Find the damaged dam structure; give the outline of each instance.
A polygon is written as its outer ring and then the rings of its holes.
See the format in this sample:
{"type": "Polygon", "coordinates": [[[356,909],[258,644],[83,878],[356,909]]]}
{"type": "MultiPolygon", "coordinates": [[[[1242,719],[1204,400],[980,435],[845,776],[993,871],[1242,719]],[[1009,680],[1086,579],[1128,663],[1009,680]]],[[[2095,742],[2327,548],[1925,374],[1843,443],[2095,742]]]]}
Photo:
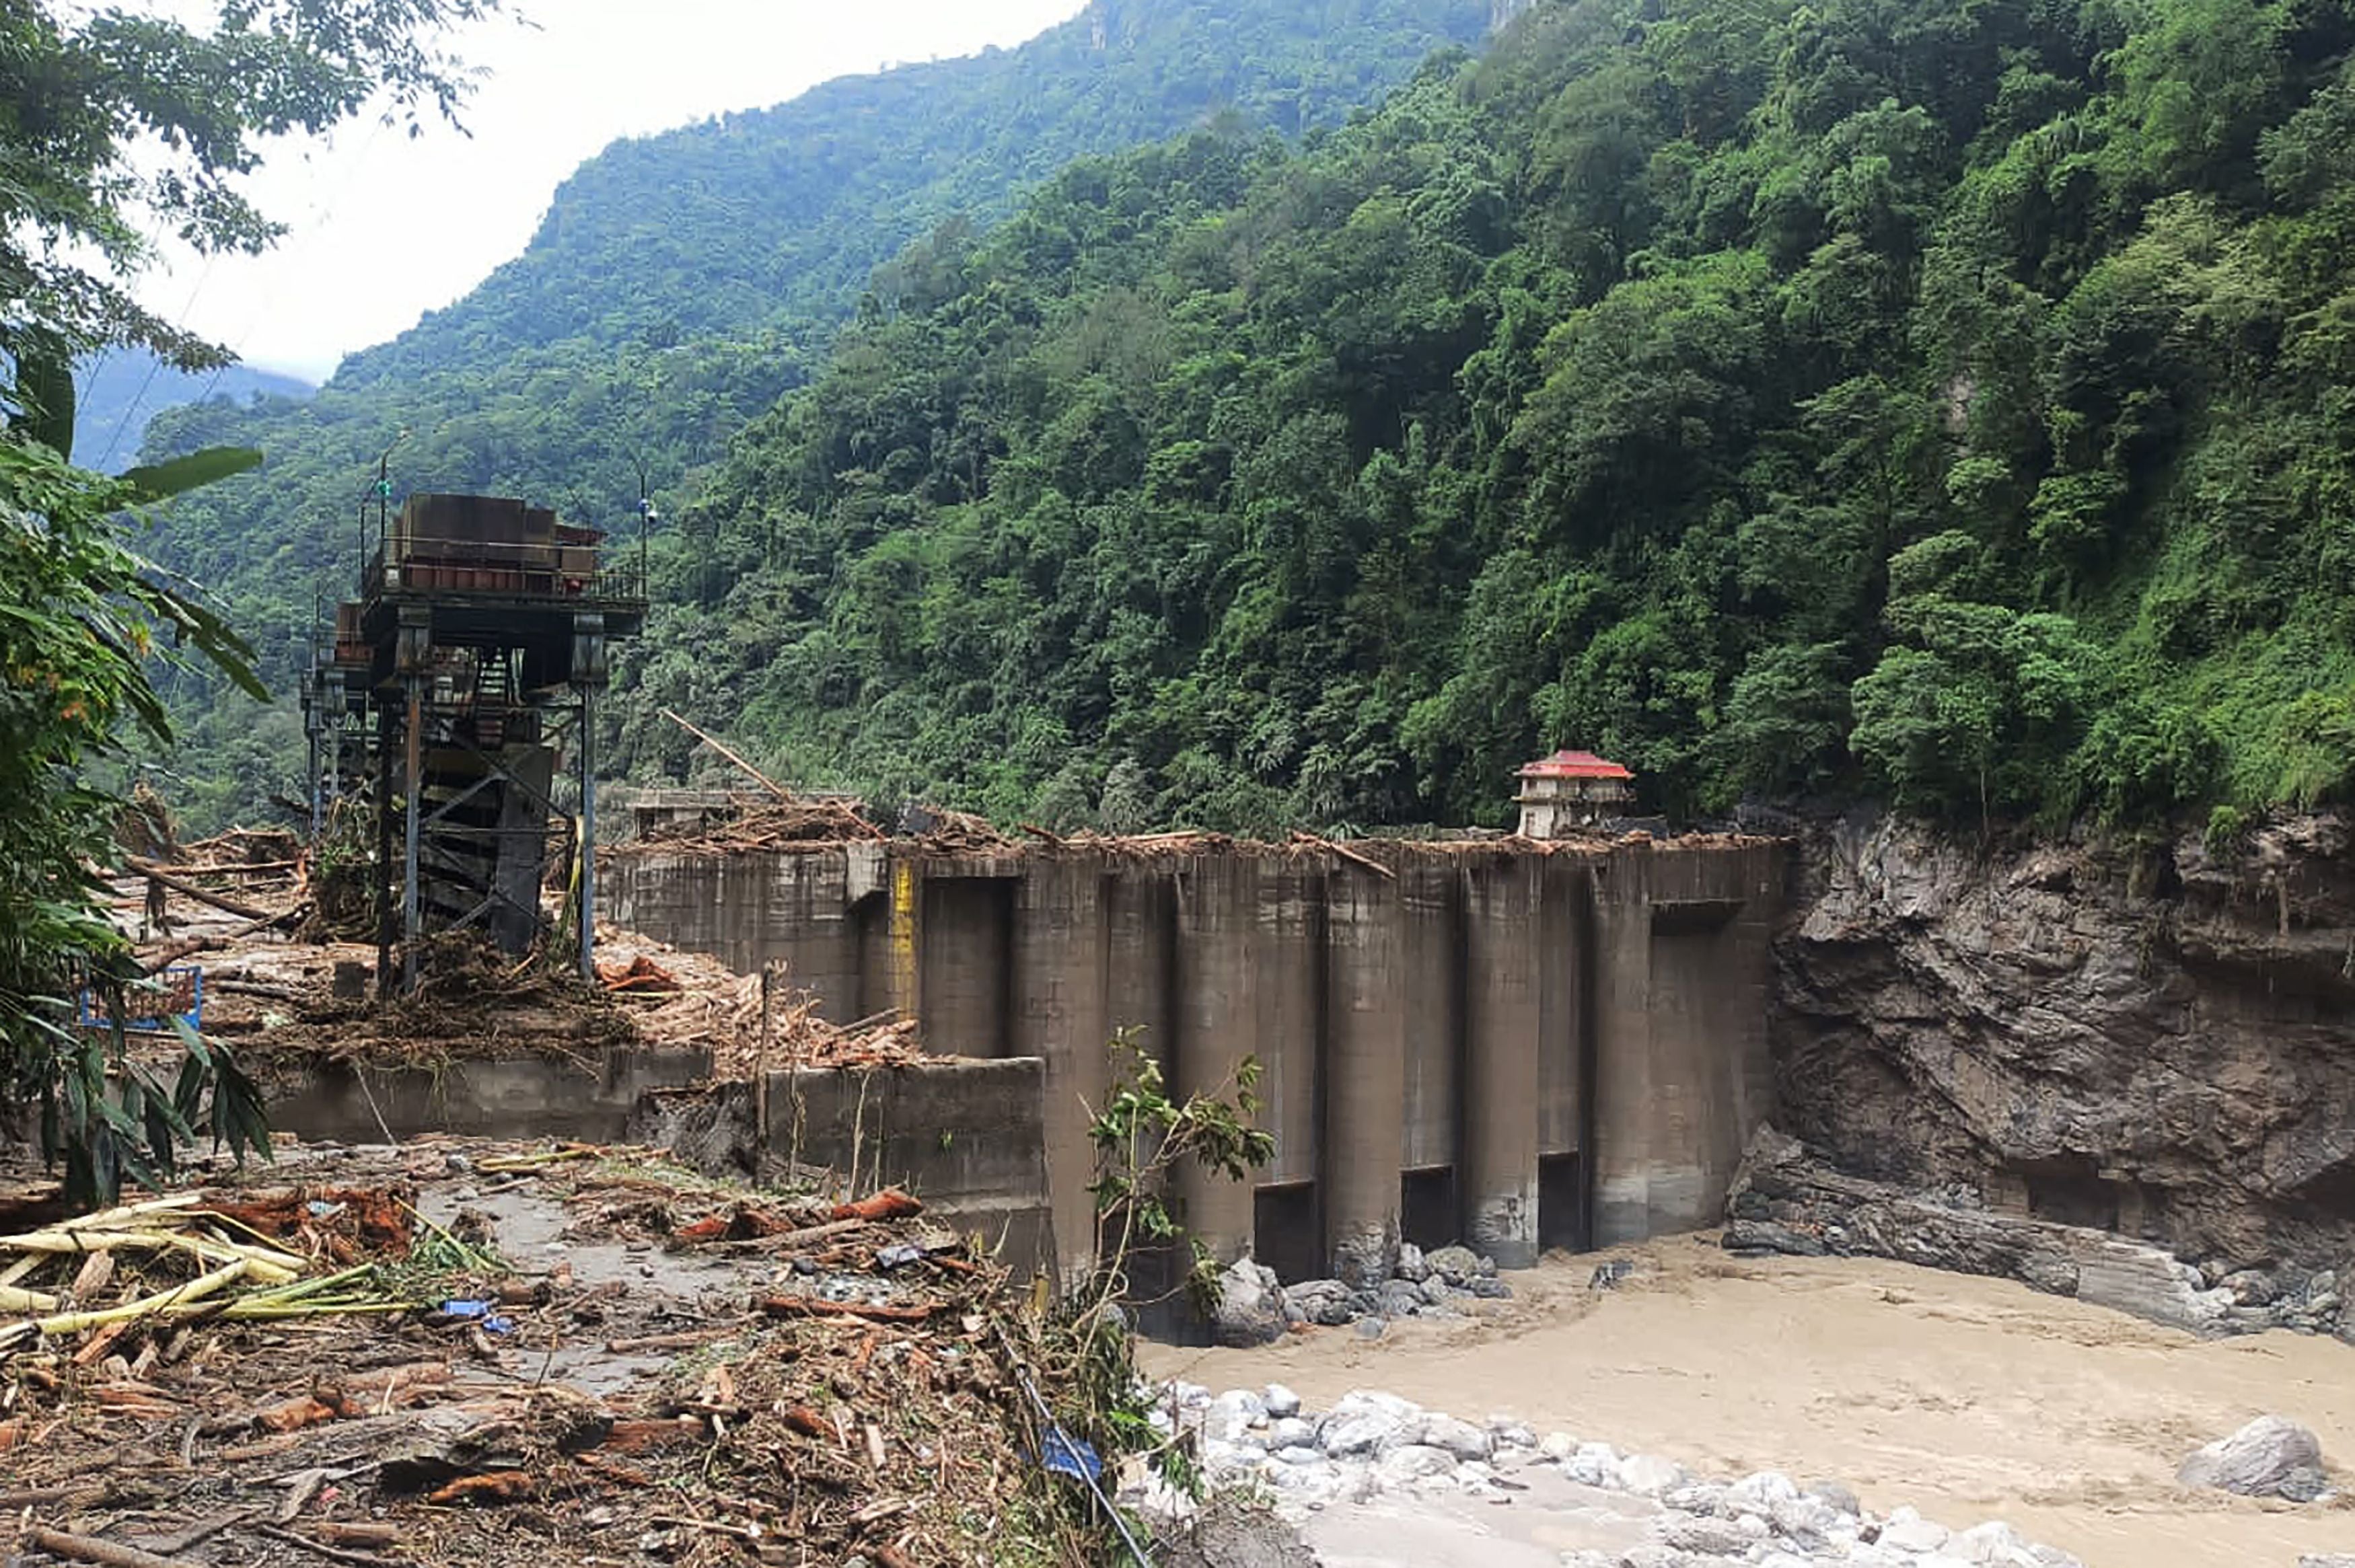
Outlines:
{"type": "Polygon", "coordinates": [[[1402,1239],[1432,1246],[1460,1240],[1509,1267],[1531,1265],[1542,1249],[1597,1247],[1714,1224],[1746,1141],[1773,1107],[1767,994],[1787,849],[1779,840],[1722,838],[1263,844],[1189,838],[1078,841],[957,853],[909,839],[727,852],[649,842],[602,855],[604,913],[627,927],[749,970],[780,960],[840,1023],[898,1009],[918,1019],[930,1050],[973,1058],[1040,1058],[1053,1224],[1066,1276],[1085,1269],[1092,1221],[1089,1107],[1103,1104],[1115,1067],[1106,1043],[1125,1033],[1160,1065],[1175,1096],[1220,1091],[1248,1058],[1261,1063],[1262,1124],[1275,1135],[1276,1154],[1253,1187],[1188,1175],[1187,1221],[1222,1262],[1249,1254],[1290,1277],[1383,1278],[1402,1239]]]}

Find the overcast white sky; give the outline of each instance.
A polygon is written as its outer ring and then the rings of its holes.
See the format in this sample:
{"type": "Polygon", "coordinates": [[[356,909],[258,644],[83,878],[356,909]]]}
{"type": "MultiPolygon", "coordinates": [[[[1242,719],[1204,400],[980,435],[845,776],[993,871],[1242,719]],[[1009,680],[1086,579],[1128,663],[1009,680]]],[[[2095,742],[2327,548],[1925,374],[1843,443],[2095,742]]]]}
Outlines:
{"type": "Polygon", "coordinates": [[[417,141],[369,121],[346,126],[329,143],[283,143],[251,187],[266,210],[293,231],[265,258],[176,259],[144,280],[139,291],[149,306],[238,351],[249,364],[322,381],[346,353],[396,336],[427,310],[447,305],[525,247],[560,180],[614,139],[671,128],[724,111],[777,104],[832,77],[1018,43],[1083,9],[1083,0],[519,0],[533,27],[499,21],[459,41],[467,58],[492,70],[465,114],[472,141],[438,128],[417,141]]]}

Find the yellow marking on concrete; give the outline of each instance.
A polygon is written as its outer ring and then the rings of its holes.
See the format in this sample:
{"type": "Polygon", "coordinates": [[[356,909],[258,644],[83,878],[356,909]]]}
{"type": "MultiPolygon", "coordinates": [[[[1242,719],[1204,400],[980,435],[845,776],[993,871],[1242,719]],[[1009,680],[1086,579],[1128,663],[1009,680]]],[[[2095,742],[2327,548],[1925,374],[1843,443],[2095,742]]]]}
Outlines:
{"type": "Polygon", "coordinates": [[[891,868],[890,940],[893,1005],[912,1016],[916,1011],[919,969],[917,943],[919,881],[914,863],[904,859],[894,862],[891,868]]]}

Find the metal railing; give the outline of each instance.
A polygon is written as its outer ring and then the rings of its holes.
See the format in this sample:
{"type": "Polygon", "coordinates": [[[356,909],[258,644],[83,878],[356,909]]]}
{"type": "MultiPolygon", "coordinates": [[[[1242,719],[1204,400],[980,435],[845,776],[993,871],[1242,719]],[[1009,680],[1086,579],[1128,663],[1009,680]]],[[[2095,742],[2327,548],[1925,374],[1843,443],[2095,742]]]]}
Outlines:
{"type": "Polygon", "coordinates": [[[646,572],[644,558],[613,560],[597,545],[543,542],[506,543],[467,537],[407,535],[395,528],[389,540],[378,540],[364,567],[363,597],[373,600],[396,592],[543,599],[564,601],[643,603],[646,597],[646,572]]]}
{"type": "Polygon", "coordinates": [[[85,1031],[110,1032],[119,1027],[124,1033],[162,1035],[176,1033],[176,1023],[196,1032],[202,1029],[203,970],[197,966],[174,966],[160,971],[144,986],[125,987],[118,1008],[91,987],[79,992],[77,1025],[85,1031]]]}

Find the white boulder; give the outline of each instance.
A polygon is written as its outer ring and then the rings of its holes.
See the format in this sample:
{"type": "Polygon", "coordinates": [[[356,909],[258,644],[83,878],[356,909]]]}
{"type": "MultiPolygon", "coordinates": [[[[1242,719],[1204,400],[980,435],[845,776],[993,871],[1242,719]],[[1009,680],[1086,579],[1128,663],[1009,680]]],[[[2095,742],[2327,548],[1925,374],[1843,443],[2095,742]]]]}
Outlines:
{"type": "Polygon", "coordinates": [[[2315,1501],[2327,1488],[2318,1440],[2310,1430],[2284,1417],[2267,1414],[2253,1421],[2230,1436],[2207,1445],[2188,1457],[2178,1469],[2177,1479],[2184,1485],[2220,1489],[2246,1497],[2275,1496],[2300,1502],[2315,1501]]]}

